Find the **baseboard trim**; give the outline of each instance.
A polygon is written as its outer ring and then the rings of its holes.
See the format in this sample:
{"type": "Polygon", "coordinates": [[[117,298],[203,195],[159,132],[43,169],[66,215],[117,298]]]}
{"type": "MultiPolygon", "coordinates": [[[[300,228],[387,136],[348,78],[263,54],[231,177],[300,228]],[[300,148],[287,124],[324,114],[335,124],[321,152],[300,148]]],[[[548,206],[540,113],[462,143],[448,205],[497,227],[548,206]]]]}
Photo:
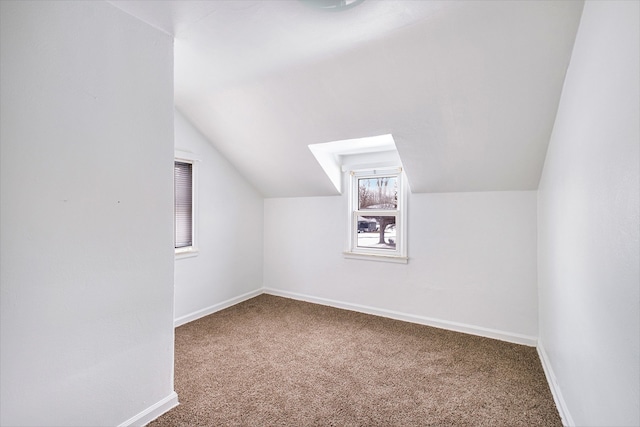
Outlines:
{"type": "Polygon", "coordinates": [[[118,427],[144,426],[170,410],[178,405],[178,396],[174,390],[171,394],[148,408],[119,425],[118,427]]]}
{"type": "Polygon", "coordinates": [[[264,288],[263,292],[267,294],[289,298],[358,312],[410,322],[468,334],[490,338],[533,347],[537,345],[537,337],[486,328],[465,324],[410,314],[367,306],[307,295],[286,291],[270,288],[264,288]]]}
{"type": "Polygon", "coordinates": [[[576,426],[571,416],[559,386],[550,361],[542,343],[539,340],[537,347],[537,351],[548,383],[555,403],[564,426],[576,426]]]}
{"type": "Polygon", "coordinates": [[[174,327],[177,327],[200,318],[232,306],[239,303],[257,296],[263,293],[263,289],[257,289],[219,303],[194,312],[174,319],[174,327]]]}

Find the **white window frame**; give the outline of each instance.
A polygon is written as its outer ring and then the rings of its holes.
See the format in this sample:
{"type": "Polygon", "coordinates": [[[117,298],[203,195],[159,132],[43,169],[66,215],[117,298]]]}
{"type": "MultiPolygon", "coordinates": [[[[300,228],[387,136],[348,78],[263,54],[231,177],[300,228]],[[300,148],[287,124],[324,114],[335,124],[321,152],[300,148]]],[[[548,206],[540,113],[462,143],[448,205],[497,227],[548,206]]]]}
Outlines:
{"type": "MultiPolygon", "coordinates": [[[[195,154],[184,151],[175,151],[174,162],[188,163],[192,165],[192,245],[187,247],[175,248],[175,258],[180,259],[197,256],[199,252],[198,239],[198,211],[199,213],[198,204],[198,172],[200,159],[195,154]]],[[[175,196],[175,188],[174,190],[174,198],[175,196]]],[[[174,239],[175,237],[175,230],[174,232],[174,239]]]]}
{"type": "Polygon", "coordinates": [[[407,248],[407,193],[406,177],[401,167],[386,168],[350,171],[348,202],[348,225],[347,248],[344,253],[345,258],[372,260],[388,262],[403,263],[408,263],[407,248]],[[396,210],[374,210],[358,211],[358,179],[367,178],[375,178],[381,176],[395,176],[398,183],[398,205],[396,210]],[[358,247],[358,216],[396,216],[396,250],[387,249],[369,248],[358,247]]]}

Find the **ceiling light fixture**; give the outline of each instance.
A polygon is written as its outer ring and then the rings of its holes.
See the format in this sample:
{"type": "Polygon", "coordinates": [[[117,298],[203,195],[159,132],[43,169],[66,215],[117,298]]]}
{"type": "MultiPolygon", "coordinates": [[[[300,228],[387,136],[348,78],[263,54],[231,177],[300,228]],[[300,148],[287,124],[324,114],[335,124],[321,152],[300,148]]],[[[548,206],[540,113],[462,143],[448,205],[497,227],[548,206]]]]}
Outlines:
{"type": "Polygon", "coordinates": [[[313,8],[325,11],[342,11],[356,6],[365,0],[299,0],[303,3],[313,8]]]}

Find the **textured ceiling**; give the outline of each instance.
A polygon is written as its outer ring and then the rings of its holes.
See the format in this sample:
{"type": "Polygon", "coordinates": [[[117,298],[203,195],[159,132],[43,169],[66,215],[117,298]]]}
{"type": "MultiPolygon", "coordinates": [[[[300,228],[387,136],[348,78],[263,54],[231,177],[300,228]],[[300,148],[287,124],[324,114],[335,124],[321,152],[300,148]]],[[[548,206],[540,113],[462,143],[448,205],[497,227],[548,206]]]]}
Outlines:
{"type": "Polygon", "coordinates": [[[319,196],[337,193],[308,148],[308,144],[392,133],[413,192],[531,190],[537,187],[582,8],[582,1],[424,1],[368,0],[343,12],[316,11],[299,1],[241,1],[110,1],[116,6],[175,37],[175,106],[212,142],[265,197],[319,196]]]}

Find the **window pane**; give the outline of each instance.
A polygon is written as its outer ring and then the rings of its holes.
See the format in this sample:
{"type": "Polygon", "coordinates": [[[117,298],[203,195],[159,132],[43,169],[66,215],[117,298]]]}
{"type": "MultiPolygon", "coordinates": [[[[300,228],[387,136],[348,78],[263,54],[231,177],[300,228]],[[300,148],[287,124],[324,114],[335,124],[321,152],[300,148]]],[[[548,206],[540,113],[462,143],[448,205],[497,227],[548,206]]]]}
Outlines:
{"type": "Polygon", "coordinates": [[[364,248],[389,249],[396,250],[396,216],[377,216],[375,217],[358,217],[357,243],[357,247],[364,248]]]}
{"type": "Polygon", "coordinates": [[[192,246],[193,242],[192,235],[192,163],[174,162],[174,201],[175,223],[175,248],[180,248],[192,246]]]}
{"type": "Polygon", "coordinates": [[[383,177],[365,178],[358,179],[358,209],[397,209],[398,203],[398,188],[397,183],[398,181],[396,176],[381,176],[383,177]]]}

